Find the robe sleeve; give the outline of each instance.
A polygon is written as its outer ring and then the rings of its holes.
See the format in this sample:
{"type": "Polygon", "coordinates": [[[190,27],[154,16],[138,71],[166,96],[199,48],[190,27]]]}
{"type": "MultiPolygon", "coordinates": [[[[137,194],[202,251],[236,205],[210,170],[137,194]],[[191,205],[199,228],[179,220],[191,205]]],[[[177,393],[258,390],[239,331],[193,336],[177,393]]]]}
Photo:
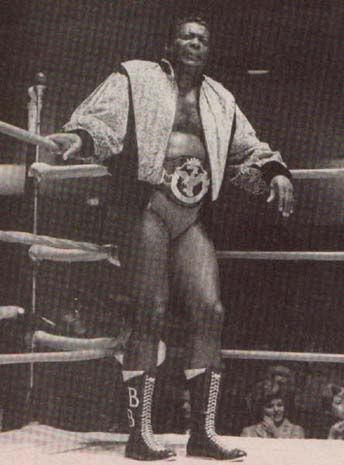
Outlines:
{"type": "MultiPolygon", "coordinates": [[[[118,72],[112,74],[85,99],[76,109],[73,113],[69,122],[62,129],[67,132],[75,132],[80,135],[83,141],[92,139],[93,145],[94,157],[97,162],[102,162],[113,156],[122,152],[127,129],[129,106],[129,84],[127,76],[123,73],[118,72]]],[[[91,146],[88,142],[86,145],[91,146]]]]}
{"type": "Polygon", "coordinates": [[[254,194],[260,194],[266,192],[268,185],[273,177],[277,175],[283,175],[291,178],[290,172],[283,161],[280,152],[272,150],[268,144],[259,140],[254,129],[246,117],[236,104],[232,135],[230,144],[227,171],[233,184],[254,194]]]}

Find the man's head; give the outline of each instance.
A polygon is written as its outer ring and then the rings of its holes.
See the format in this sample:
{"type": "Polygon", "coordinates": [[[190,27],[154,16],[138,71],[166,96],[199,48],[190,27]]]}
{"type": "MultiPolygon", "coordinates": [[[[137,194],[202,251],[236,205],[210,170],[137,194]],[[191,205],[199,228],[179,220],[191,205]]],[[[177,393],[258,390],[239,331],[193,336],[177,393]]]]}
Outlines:
{"type": "Polygon", "coordinates": [[[332,384],[328,384],[324,389],[322,393],[322,399],[323,407],[325,408],[325,412],[332,414],[336,419],[344,420],[344,387],[338,385],[332,384]]]}
{"type": "Polygon", "coordinates": [[[196,16],[190,16],[178,19],[174,22],[171,28],[168,42],[166,46],[167,57],[171,60],[172,63],[194,68],[198,68],[203,69],[207,61],[209,50],[210,34],[209,25],[203,18],[196,16]]]}
{"type": "Polygon", "coordinates": [[[268,368],[268,377],[276,388],[276,389],[281,385],[288,385],[286,384],[293,385],[294,383],[294,375],[292,371],[288,368],[282,365],[274,365],[268,368]]]}

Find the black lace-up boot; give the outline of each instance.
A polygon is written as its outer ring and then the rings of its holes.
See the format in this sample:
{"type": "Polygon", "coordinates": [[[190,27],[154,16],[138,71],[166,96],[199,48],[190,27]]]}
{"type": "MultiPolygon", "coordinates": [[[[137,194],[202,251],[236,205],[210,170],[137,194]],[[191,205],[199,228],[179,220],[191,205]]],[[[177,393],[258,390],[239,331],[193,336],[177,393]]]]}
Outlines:
{"type": "Polygon", "coordinates": [[[128,413],[129,437],[125,452],[125,456],[133,459],[149,461],[166,459],[171,461],[176,455],[174,451],[162,445],[155,439],[152,428],[151,421],[151,411],[155,381],[155,377],[145,373],[130,379],[125,383],[128,391],[128,413]]]}
{"type": "Polygon", "coordinates": [[[191,404],[191,432],[187,447],[187,456],[209,457],[220,460],[243,461],[247,453],[239,449],[228,449],[216,433],[215,427],[215,423],[217,404],[220,385],[221,375],[219,371],[209,369],[204,373],[196,376],[189,381],[191,404]]]}

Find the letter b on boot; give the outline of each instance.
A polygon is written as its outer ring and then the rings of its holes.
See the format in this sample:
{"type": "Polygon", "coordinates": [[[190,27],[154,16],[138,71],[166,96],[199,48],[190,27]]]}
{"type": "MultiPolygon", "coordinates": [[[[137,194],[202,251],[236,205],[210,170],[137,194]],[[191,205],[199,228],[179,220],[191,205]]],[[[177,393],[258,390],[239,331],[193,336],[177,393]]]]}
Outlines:
{"type": "Polygon", "coordinates": [[[135,417],[132,410],[133,408],[136,409],[139,405],[139,399],[137,394],[138,394],[136,389],[132,387],[128,387],[129,407],[127,410],[128,420],[129,427],[131,428],[135,427],[135,417]]]}
{"type": "Polygon", "coordinates": [[[127,410],[128,422],[129,428],[134,428],[135,426],[135,420],[132,410],[128,408],[127,410]]]}
{"type": "Polygon", "coordinates": [[[137,395],[137,391],[136,389],[132,387],[128,387],[129,403],[129,407],[133,408],[137,408],[139,405],[139,400],[137,395]]]}

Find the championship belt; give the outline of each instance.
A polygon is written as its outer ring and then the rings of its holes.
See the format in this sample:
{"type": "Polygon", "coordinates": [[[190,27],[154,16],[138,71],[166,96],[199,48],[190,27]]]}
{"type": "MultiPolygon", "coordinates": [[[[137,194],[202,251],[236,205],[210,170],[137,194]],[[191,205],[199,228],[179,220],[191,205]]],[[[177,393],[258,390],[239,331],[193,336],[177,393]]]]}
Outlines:
{"type": "Polygon", "coordinates": [[[169,192],[178,202],[184,205],[192,206],[200,202],[201,200],[209,190],[210,182],[209,173],[204,167],[201,160],[195,157],[185,158],[183,157],[182,162],[174,168],[173,172],[169,173],[164,169],[162,179],[162,184],[168,187],[169,192]]]}

